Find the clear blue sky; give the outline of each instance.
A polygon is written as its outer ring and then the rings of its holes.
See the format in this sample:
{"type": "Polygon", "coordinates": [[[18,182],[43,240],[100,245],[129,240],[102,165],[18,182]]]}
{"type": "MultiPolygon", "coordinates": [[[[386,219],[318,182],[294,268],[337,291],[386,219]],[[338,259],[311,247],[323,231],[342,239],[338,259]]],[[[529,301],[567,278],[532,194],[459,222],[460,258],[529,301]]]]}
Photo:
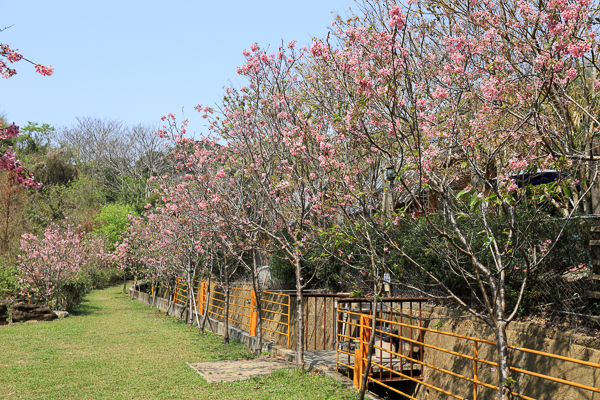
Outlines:
{"type": "Polygon", "coordinates": [[[6,114],[8,121],[24,127],[28,121],[48,123],[57,127],[72,125],[77,116],[105,117],[119,119],[128,124],[159,122],[160,116],[172,112],[180,119],[182,107],[190,121],[192,131],[202,131],[203,121],[192,108],[198,103],[213,104],[219,100],[223,86],[230,82],[243,82],[234,71],[245,60],[241,52],[255,42],[264,47],[276,48],[282,38],[286,41],[297,40],[299,45],[309,44],[312,37],[325,37],[333,19],[332,11],[343,13],[354,4],[352,0],[261,1],[123,0],[64,0],[54,1],[22,0],[0,0],[0,27],[15,25],[0,33],[0,43],[8,44],[36,63],[54,66],[53,76],[45,77],[35,73],[33,66],[23,61],[13,64],[19,73],[9,79],[0,78],[0,113],[6,114]]]}

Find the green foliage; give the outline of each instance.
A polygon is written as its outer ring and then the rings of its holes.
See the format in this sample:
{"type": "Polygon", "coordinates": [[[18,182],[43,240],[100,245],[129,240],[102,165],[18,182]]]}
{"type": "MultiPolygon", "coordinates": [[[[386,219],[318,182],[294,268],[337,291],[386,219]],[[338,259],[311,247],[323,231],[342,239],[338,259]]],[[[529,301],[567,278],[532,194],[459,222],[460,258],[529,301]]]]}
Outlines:
{"type": "Polygon", "coordinates": [[[52,149],[47,152],[41,154],[36,157],[25,161],[30,165],[30,169],[36,177],[36,180],[43,183],[43,185],[67,185],[75,180],[79,174],[79,170],[75,167],[74,156],[71,150],[66,148],[52,149]]]}
{"type": "MultiPolygon", "coordinates": [[[[311,244],[305,243],[305,249],[301,263],[303,278],[309,280],[317,268],[315,279],[310,283],[310,288],[315,288],[324,289],[331,292],[335,292],[340,290],[341,286],[339,282],[344,280],[343,277],[347,268],[343,263],[333,257],[328,256],[323,254],[322,247],[319,243],[313,243],[312,247],[306,248],[311,244]]],[[[294,266],[290,260],[286,259],[287,255],[284,250],[278,248],[273,252],[270,270],[271,275],[278,283],[287,287],[295,287],[295,270],[294,266]]]]}
{"type": "MultiPolygon", "coordinates": [[[[481,220],[473,217],[465,217],[458,220],[462,231],[467,233],[467,239],[479,261],[493,270],[495,269],[489,246],[494,239],[501,248],[506,247],[511,253],[515,251],[514,257],[505,257],[507,309],[511,309],[517,301],[527,262],[534,263],[534,254],[539,258],[541,253],[540,247],[545,240],[553,241],[562,233],[552,249],[536,269],[529,271],[528,285],[519,311],[521,315],[534,310],[536,306],[546,302],[550,299],[564,297],[562,281],[573,267],[588,264],[589,252],[590,227],[594,222],[590,219],[578,219],[568,222],[552,214],[552,210],[547,213],[524,209],[516,218],[522,225],[521,229],[527,229],[529,241],[517,247],[510,241],[505,229],[506,225],[499,216],[490,212],[487,216],[488,226],[493,235],[487,232],[481,220]],[[536,223],[527,223],[536,218],[536,223]]],[[[480,290],[473,279],[468,279],[455,272],[461,269],[467,272],[466,276],[476,276],[470,260],[458,252],[428,224],[422,217],[410,224],[401,222],[391,236],[401,249],[411,258],[440,280],[457,295],[467,297],[480,294],[480,290]]],[[[436,284],[435,280],[429,277],[407,259],[400,256],[387,266],[399,277],[406,279],[411,285],[425,289],[436,284]]],[[[444,221],[442,215],[430,215],[431,220],[440,229],[448,233],[454,240],[452,228],[448,221],[444,221]]],[[[465,207],[470,207],[470,202],[466,202],[465,207]]]]}
{"type": "Polygon", "coordinates": [[[27,211],[28,219],[28,231],[33,232],[41,232],[50,222],[69,218],[76,226],[81,225],[81,230],[88,232],[92,231],[97,224],[96,219],[99,208],[106,202],[102,189],[94,179],[86,175],[83,175],[66,185],[45,185],[40,189],[31,193],[27,211]]]}
{"type": "Polygon", "coordinates": [[[0,257],[0,300],[1,300],[7,297],[13,297],[16,293],[16,284],[17,270],[15,266],[11,263],[7,261],[5,257],[0,257]]]}
{"type": "Polygon", "coordinates": [[[127,204],[107,204],[101,207],[99,216],[97,217],[97,221],[100,225],[96,230],[108,239],[111,246],[118,242],[122,242],[122,232],[125,231],[128,221],[128,216],[131,215],[137,216],[138,214],[132,206],[127,204]]]}
{"type": "Polygon", "coordinates": [[[83,273],[77,280],[70,280],[62,285],[61,286],[61,297],[57,299],[55,309],[60,310],[72,311],[74,308],[82,302],[84,297],[88,291],[90,286],[89,281],[89,275],[83,273]]]}
{"type": "Polygon", "coordinates": [[[20,128],[21,134],[17,137],[16,146],[20,151],[26,154],[39,152],[44,153],[46,152],[52,140],[56,133],[56,129],[52,126],[50,124],[44,123],[40,126],[38,123],[29,121],[25,127],[20,128]]]}
{"type": "MultiPolygon", "coordinates": [[[[38,153],[41,154],[46,153],[49,147],[52,137],[55,133],[55,128],[48,124],[42,124],[41,126],[37,123],[29,122],[27,126],[20,128],[20,134],[16,137],[5,139],[0,139],[0,149],[5,150],[9,145],[21,156],[38,153]]],[[[1,115],[0,117],[3,121],[3,127],[8,125],[3,117],[1,115]]]]}

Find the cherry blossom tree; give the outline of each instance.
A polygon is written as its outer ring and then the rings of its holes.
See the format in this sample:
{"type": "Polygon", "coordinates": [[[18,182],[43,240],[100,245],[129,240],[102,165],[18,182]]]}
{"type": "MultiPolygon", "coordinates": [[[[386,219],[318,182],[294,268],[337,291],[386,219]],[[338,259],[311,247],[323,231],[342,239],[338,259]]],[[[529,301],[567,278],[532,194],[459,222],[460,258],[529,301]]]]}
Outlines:
{"type": "MultiPolygon", "coordinates": [[[[25,169],[21,162],[17,159],[15,154],[9,145],[8,150],[0,155],[0,170],[12,172],[14,175],[14,179],[17,183],[29,188],[40,188],[42,184],[34,181],[34,176],[25,169]]],[[[14,123],[5,128],[0,128],[0,139],[9,139],[19,135],[19,128],[14,123]]],[[[2,120],[0,120],[0,125],[2,125],[2,120]]]]}
{"type": "MultiPolygon", "coordinates": [[[[34,65],[37,72],[43,75],[48,76],[53,73],[53,67],[34,63],[28,59],[23,57],[17,50],[11,49],[9,45],[0,43],[0,75],[5,78],[9,78],[13,76],[17,73],[16,69],[8,67],[9,65],[20,61],[25,61],[34,65]]],[[[37,188],[41,187],[41,183],[34,182],[34,176],[30,173],[26,171],[20,161],[16,157],[10,146],[0,157],[0,170],[15,172],[15,180],[19,183],[30,188],[37,188]]],[[[13,123],[5,128],[0,128],[0,139],[7,139],[15,137],[19,135],[19,127],[13,123]]],[[[1,32],[8,28],[0,29],[1,32]]],[[[0,120],[0,127],[2,124],[2,120],[0,120]]]]}
{"type": "MultiPolygon", "coordinates": [[[[37,64],[28,59],[23,57],[17,50],[11,49],[9,45],[0,43],[0,75],[7,79],[13,76],[17,73],[16,69],[8,67],[9,65],[20,61],[24,61],[34,65],[36,72],[42,75],[47,76],[52,75],[54,68],[51,66],[44,66],[40,64],[37,64]]],[[[0,30],[1,32],[8,28],[6,28],[0,30]]]]}
{"type": "Polygon", "coordinates": [[[305,100],[306,82],[295,72],[304,54],[295,48],[295,41],[286,45],[280,45],[276,53],[268,54],[256,45],[251,45],[251,51],[244,51],[246,62],[237,72],[248,80],[248,85],[238,89],[227,88],[221,119],[211,117],[212,109],[198,105],[198,110],[210,119],[213,131],[225,139],[231,156],[227,159],[235,160],[234,174],[238,174],[233,199],[238,202],[237,221],[241,222],[241,230],[249,234],[258,233],[253,240],[260,237],[283,251],[295,270],[298,332],[297,363],[303,365],[303,339],[304,335],[303,300],[303,291],[315,277],[318,267],[308,276],[305,271],[308,262],[319,266],[319,259],[311,258],[309,250],[321,232],[315,228],[329,225],[331,216],[326,199],[326,171],[337,168],[336,150],[333,143],[336,139],[328,131],[328,126],[322,122],[319,110],[305,100]]]}
{"type": "Polygon", "coordinates": [[[105,243],[100,236],[86,238],[84,232],[78,232],[76,228],[67,221],[60,225],[53,224],[48,227],[41,237],[28,233],[22,235],[21,246],[23,254],[19,256],[19,275],[18,282],[21,287],[21,296],[30,296],[57,310],[71,308],[77,297],[84,293],[87,286],[85,271],[90,268],[98,268],[104,257],[103,248],[105,243]]]}
{"type": "Polygon", "coordinates": [[[592,186],[596,185],[597,172],[588,173],[587,188],[578,186],[585,162],[595,162],[589,150],[597,128],[594,120],[597,34],[594,27],[598,5],[588,1],[512,2],[473,2],[450,5],[432,1],[410,2],[404,5],[364,1],[360,13],[336,21],[329,39],[314,41],[309,50],[314,57],[305,73],[313,78],[312,101],[328,112],[333,129],[346,137],[347,142],[364,150],[364,156],[381,160],[397,173],[393,191],[406,204],[390,218],[390,223],[417,223],[416,212],[424,217],[433,233],[427,238],[441,254],[446,272],[465,281],[479,306],[473,308],[452,291],[443,278],[408,256],[388,229],[381,231],[381,237],[445,290],[448,295],[495,330],[500,364],[498,371],[499,400],[509,398],[512,390],[506,327],[517,315],[530,274],[544,268],[544,260],[557,238],[537,238],[532,227],[555,206],[568,221],[592,186]],[[546,171],[554,171],[559,179],[550,185],[531,187],[532,177],[543,177],[546,171]],[[517,296],[508,306],[507,277],[518,279],[517,296]],[[575,193],[560,205],[559,201],[564,193],[575,193]]]}
{"type": "Polygon", "coordinates": [[[507,2],[475,1],[457,4],[411,0],[404,4],[364,0],[355,14],[337,18],[328,37],[298,50],[294,41],[270,54],[255,44],[244,55],[247,61],[237,71],[248,82],[239,88],[228,87],[216,116],[212,107],[197,106],[215,137],[223,138],[219,145],[209,138],[194,142],[185,136],[186,120],[177,128],[173,114],[162,118],[170,124],[158,132],[176,145],[174,162],[178,173],[160,181],[164,215],[186,216],[182,231],[191,231],[183,242],[191,252],[204,250],[202,234],[209,236],[219,265],[242,265],[255,275],[256,269],[248,260],[265,243],[282,250],[295,269],[298,328],[297,363],[303,364],[303,291],[315,276],[306,274],[305,264],[323,261],[309,256],[309,248],[318,244],[328,257],[334,257],[372,277],[374,302],[381,291],[381,272],[402,273],[387,266],[384,258],[393,249],[446,293],[441,295],[407,283],[410,288],[436,298],[451,298],[495,331],[497,346],[499,399],[509,399],[513,391],[506,328],[517,315],[532,275],[543,276],[545,261],[565,227],[551,237],[540,237],[534,227],[544,218],[558,213],[567,225],[575,212],[597,213],[600,203],[597,166],[598,60],[597,42],[598,4],[588,0],[535,2],[527,0],[507,2]],[[435,270],[410,255],[402,245],[398,225],[421,233],[425,248],[437,253],[442,264],[435,270]],[[447,282],[459,278],[475,300],[470,305],[447,282]],[[342,254],[336,242],[354,243],[359,254],[342,254]],[[390,169],[394,175],[386,188],[383,169],[390,169]]]}

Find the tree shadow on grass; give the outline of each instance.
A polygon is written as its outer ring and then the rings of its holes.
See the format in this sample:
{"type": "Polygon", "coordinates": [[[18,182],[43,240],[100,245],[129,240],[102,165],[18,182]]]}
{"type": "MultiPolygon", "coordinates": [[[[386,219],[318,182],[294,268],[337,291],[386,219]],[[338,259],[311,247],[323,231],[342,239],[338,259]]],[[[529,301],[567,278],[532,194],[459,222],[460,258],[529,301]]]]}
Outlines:
{"type": "Polygon", "coordinates": [[[101,309],[102,308],[91,304],[89,300],[83,300],[80,304],[76,306],[76,307],[71,313],[72,316],[84,316],[91,315],[95,313],[101,309]]]}

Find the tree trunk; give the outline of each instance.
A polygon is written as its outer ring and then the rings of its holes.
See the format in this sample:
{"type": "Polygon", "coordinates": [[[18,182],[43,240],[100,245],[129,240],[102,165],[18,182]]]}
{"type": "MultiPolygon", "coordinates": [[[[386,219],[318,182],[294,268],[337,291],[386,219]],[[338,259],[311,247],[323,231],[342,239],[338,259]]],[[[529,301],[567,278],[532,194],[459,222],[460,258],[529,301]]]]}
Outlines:
{"type": "Polygon", "coordinates": [[[305,332],[303,307],[303,286],[301,272],[301,266],[300,257],[296,256],[294,260],[295,271],[296,275],[296,281],[297,297],[296,295],[297,306],[296,315],[297,313],[298,339],[296,353],[296,364],[303,368],[304,366],[304,341],[303,341],[305,332]]]}
{"type": "Polygon", "coordinates": [[[188,296],[187,303],[188,303],[187,310],[188,310],[186,318],[186,322],[189,328],[190,326],[191,328],[193,321],[194,306],[193,301],[193,287],[192,289],[192,293],[188,292],[188,296]]]}
{"type": "Polygon", "coordinates": [[[186,301],[182,310],[179,316],[179,320],[183,320],[183,317],[188,308],[188,302],[186,298],[186,301]]]}
{"type": "Polygon", "coordinates": [[[172,290],[169,284],[168,290],[168,294],[169,304],[167,309],[165,313],[165,316],[169,316],[168,315],[174,303],[173,301],[173,297],[174,293],[173,292],[173,288],[172,290]]]}
{"type": "Polygon", "coordinates": [[[511,378],[510,372],[509,351],[506,331],[507,325],[505,321],[498,321],[497,330],[497,349],[499,357],[499,366],[498,370],[499,382],[498,400],[508,400],[512,399],[511,390],[511,384],[515,382],[511,378]]]}
{"type": "Polygon", "coordinates": [[[196,326],[200,327],[200,321],[198,315],[199,317],[198,307],[197,309],[198,299],[195,295],[193,289],[191,293],[193,307],[192,310],[192,324],[195,317],[196,326]]]}
{"type": "Polygon", "coordinates": [[[224,330],[223,343],[228,345],[229,341],[228,327],[229,323],[228,321],[229,305],[229,273],[227,270],[225,273],[225,291],[224,314],[224,330]]]}
{"type": "Polygon", "coordinates": [[[188,270],[187,275],[187,282],[188,286],[187,297],[187,309],[188,311],[186,321],[188,327],[191,327],[193,322],[193,315],[195,307],[194,308],[193,297],[194,288],[193,283],[193,275],[188,270]]]}
{"type": "MultiPolygon", "coordinates": [[[[376,327],[377,309],[377,299],[379,291],[377,289],[377,285],[375,285],[373,297],[372,308],[372,316],[370,336],[369,340],[367,356],[367,361],[365,369],[363,373],[361,385],[359,393],[358,400],[363,400],[368,386],[368,377],[371,365],[372,360],[372,356],[374,352],[375,331],[376,327]]],[[[362,341],[359,346],[363,346],[362,341]]]]}
{"type": "Polygon", "coordinates": [[[595,141],[592,141],[589,154],[595,161],[588,161],[589,169],[590,192],[591,206],[591,214],[596,215],[600,215],[600,187],[599,183],[600,179],[600,170],[598,167],[598,161],[600,161],[600,152],[598,148],[599,143],[595,141]]]}
{"type": "Polygon", "coordinates": [[[253,289],[255,294],[256,300],[256,310],[257,316],[256,331],[257,345],[255,351],[259,355],[262,351],[262,320],[261,313],[262,315],[261,299],[262,295],[260,291],[260,283],[258,279],[258,269],[256,261],[256,250],[253,250],[253,264],[252,279],[253,289]]]}
{"type": "Polygon", "coordinates": [[[153,287],[152,291],[153,295],[152,295],[153,297],[151,305],[151,309],[152,308],[154,307],[157,295],[158,295],[157,290],[156,280],[154,280],[153,283],[153,287]]]}
{"type": "Polygon", "coordinates": [[[203,316],[199,330],[202,334],[204,331],[205,325],[207,320],[208,320],[212,331],[212,326],[209,319],[208,318],[208,314],[210,298],[210,292],[211,276],[209,272],[209,276],[208,280],[207,285],[206,299],[204,305],[203,316]]]}

